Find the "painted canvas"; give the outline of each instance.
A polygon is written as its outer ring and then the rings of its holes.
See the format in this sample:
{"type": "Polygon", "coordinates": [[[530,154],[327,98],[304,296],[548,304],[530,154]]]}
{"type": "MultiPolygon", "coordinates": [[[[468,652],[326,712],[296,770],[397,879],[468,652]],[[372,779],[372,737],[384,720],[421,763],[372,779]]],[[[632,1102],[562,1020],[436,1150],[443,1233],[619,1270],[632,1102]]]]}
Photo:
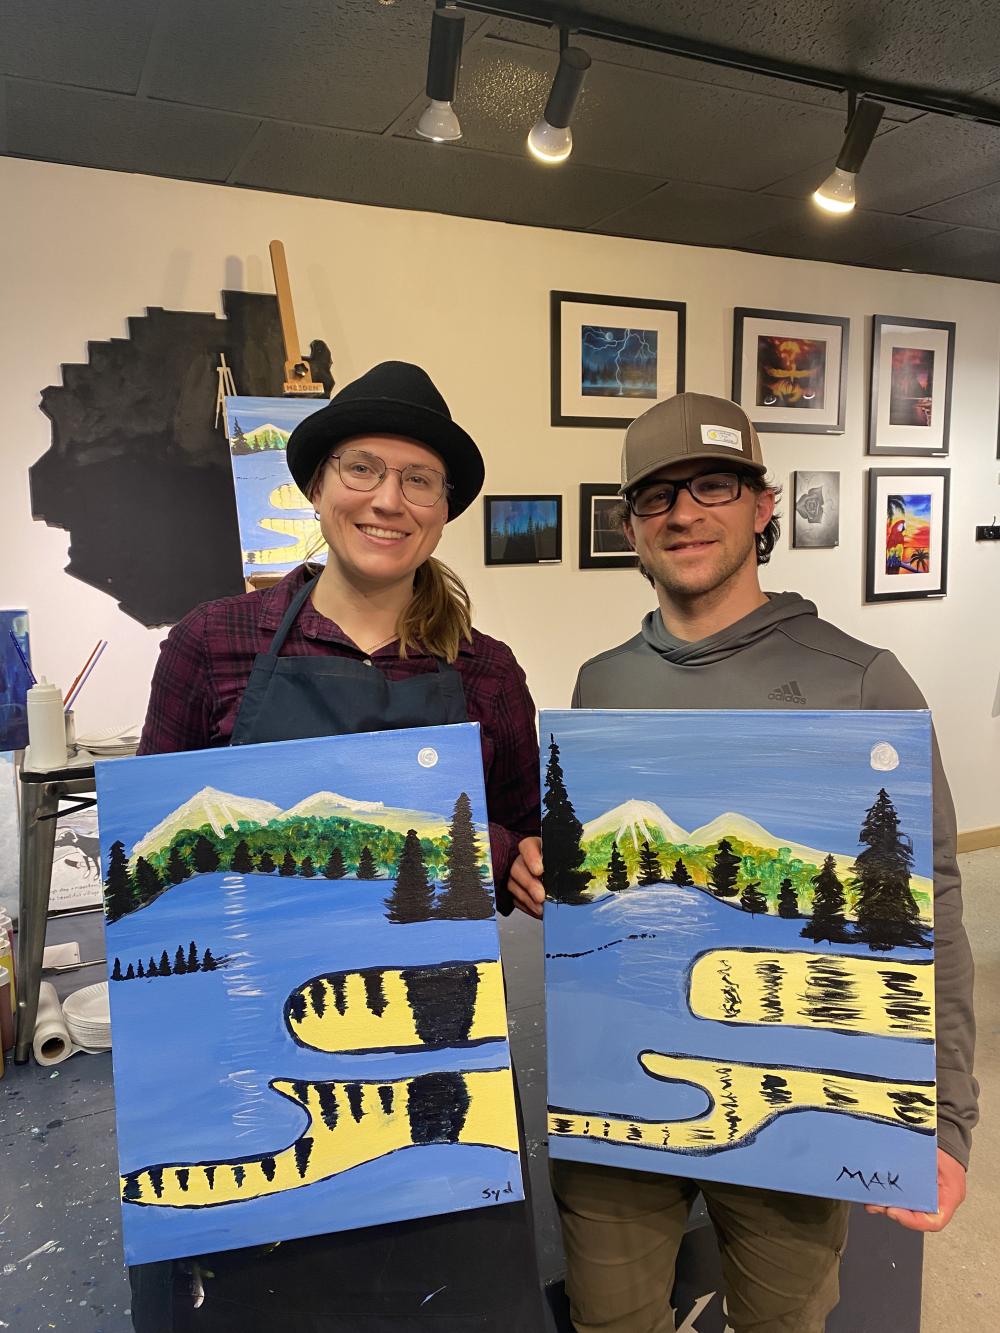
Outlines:
{"type": "Polygon", "coordinates": [[[32,684],[21,655],[30,663],[30,648],[28,614],[27,610],[1,610],[0,615],[0,750],[24,749],[28,743],[27,712],[27,691],[32,684]]]}
{"type": "Polygon", "coordinates": [[[644,398],[653,401],[657,395],[657,330],[641,328],[585,324],[580,327],[580,360],[581,376],[580,391],[583,396],[644,398]]]}
{"type": "Polygon", "coordinates": [[[539,564],[560,561],[562,552],[562,498],[558,495],[486,495],[484,499],[484,560],[487,565],[539,564]]]}
{"type": "Polygon", "coordinates": [[[549,1149],[552,1156],[729,1183],[934,1211],[936,1176],[930,720],[926,712],[719,711],[543,711],[543,840],[546,878],[545,951],[548,1040],[549,1149]]]}
{"type": "Polygon", "coordinates": [[[494,906],[478,725],[465,724],[109,761],[97,765],[125,1254],[129,1263],[196,1254],[522,1200],[513,1091],[494,906]]]}
{"type": "Polygon", "coordinates": [[[792,539],[794,548],[833,548],[839,544],[839,519],[840,473],[831,471],[796,471],[793,475],[794,507],[792,539]]]}
{"type": "Polygon", "coordinates": [[[313,507],[291,479],[284,456],[288,438],[297,423],[328,404],[328,400],[243,397],[225,398],[226,433],[230,443],[245,578],[257,573],[287,573],[307,559],[325,559],[325,550],[313,507]]]}
{"type": "Polygon", "coordinates": [[[825,391],[827,344],[821,340],[767,334],[757,337],[757,369],[756,406],[785,408],[795,410],[823,410],[825,391]]]}

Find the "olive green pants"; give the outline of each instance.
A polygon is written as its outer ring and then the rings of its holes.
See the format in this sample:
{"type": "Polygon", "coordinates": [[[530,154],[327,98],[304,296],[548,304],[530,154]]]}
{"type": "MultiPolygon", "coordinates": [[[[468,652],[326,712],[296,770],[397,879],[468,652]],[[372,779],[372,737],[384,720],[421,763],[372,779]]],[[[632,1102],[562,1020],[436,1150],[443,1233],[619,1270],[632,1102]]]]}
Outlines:
{"type": "Polygon", "coordinates": [[[551,1161],[552,1184],[560,1215],[567,1266],[566,1286],[576,1333],[672,1333],[674,1325],[670,1301],[677,1255],[691,1206],[700,1189],[719,1240],[730,1323],[736,1333],[823,1333],[827,1316],[839,1300],[839,1261],[846,1242],[849,1204],[840,1202],[560,1160],[551,1161]]]}

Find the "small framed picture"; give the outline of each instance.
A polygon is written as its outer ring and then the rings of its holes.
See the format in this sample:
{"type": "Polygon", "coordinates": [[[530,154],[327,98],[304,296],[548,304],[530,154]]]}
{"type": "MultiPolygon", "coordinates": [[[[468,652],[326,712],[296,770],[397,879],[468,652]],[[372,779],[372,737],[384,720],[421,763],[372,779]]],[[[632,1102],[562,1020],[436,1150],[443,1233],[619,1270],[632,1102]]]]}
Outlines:
{"type": "Polygon", "coordinates": [[[760,432],[843,434],[845,428],[846,386],[850,320],[844,317],[744,308],[734,309],[732,393],[760,432]]]}
{"type": "Polygon", "coordinates": [[[484,534],[485,564],[490,565],[527,565],[560,562],[562,557],[562,497],[558,495],[486,495],[484,499],[484,534]]]}
{"type": "Polygon", "coordinates": [[[949,470],[936,468],[890,469],[871,468],[868,472],[868,527],[866,561],[866,602],[943,597],[947,589],[949,470]]]}
{"type": "Polygon", "coordinates": [[[622,530],[621,517],[624,503],[616,483],[602,484],[583,483],[580,487],[580,526],[579,565],[581,569],[612,568],[637,568],[638,561],[622,530]]]}
{"type": "Polygon", "coordinates": [[[874,315],[872,329],[871,388],[867,454],[872,455],[913,455],[946,456],[949,451],[950,420],[956,323],[874,315]]]}
{"type": "Polygon", "coordinates": [[[551,425],[624,428],[655,402],[684,390],[686,304],[682,302],[555,291],[550,293],[551,391],[551,425]]]}
{"type": "Polygon", "coordinates": [[[797,548],[832,548],[839,546],[839,513],[840,473],[833,471],[808,472],[796,471],[793,475],[794,512],[792,530],[792,547],[797,548]]]}

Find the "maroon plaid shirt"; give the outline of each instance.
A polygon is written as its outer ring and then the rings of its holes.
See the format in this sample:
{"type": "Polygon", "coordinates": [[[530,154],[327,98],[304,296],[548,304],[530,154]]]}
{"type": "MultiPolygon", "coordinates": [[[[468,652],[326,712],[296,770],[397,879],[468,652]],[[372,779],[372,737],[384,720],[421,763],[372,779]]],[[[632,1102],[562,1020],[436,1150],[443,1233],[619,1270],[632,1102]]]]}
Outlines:
{"type": "MultiPolygon", "coordinates": [[[[150,699],[138,753],[145,754],[183,751],[228,745],[256,654],[266,651],[287,607],[305,579],[303,566],[269,589],[206,603],[196,608],[173,627],[163,644],[153,678],[150,699]]],[[[493,865],[499,910],[506,914],[513,906],[505,885],[520,839],[540,832],[539,753],[534,720],[535,712],[524,674],[508,646],[473,629],[473,643],[462,642],[455,665],[461,677],[470,721],[480,723],[493,865]]],[[[412,649],[401,660],[396,644],[385,645],[369,657],[307,601],[282,647],[282,656],[341,656],[374,663],[392,681],[437,669],[434,657],[412,649]]]]}

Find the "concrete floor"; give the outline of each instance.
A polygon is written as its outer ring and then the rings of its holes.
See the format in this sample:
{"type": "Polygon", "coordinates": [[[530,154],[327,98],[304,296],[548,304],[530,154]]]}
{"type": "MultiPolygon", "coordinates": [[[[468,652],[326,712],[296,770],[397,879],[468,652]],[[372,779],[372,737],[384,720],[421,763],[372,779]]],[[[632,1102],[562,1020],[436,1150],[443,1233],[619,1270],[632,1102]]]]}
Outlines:
{"type": "MultiPolygon", "coordinates": [[[[36,1067],[10,1068],[0,1084],[0,1330],[83,1333],[129,1333],[128,1289],[121,1261],[119,1216],[114,1201],[116,1178],[110,1056],[78,1056],[54,1072],[36,1067]]],[[[1000,1086],[1000,937],[994,895],[1000,892],[1000,848],[960,857],[965,883],[966,918],[977,966],[978,1074],[983,1087],[984,1123],[976,1130],[968,1200],[945,1233],[927,1238],[925,1250],[922,1333],[987,1333],[1000,1323],[1000,1266],[996,1263],[995,1220],[990,1212],[1000,1185],[1000,1130],[989,1112],[1000,1086]]],[[[519,914],[501,925],[510,1002],[511,1041],[523,1094],[542,1277],[549,1282],[562,1274],[562,1258],[556,1218],[546,1179],[541,939],[536,925],[519,914]]],[[[882,1333],[914,1328],[916,1311],[892,1324],[874,1310],[855,1314],[846,1299],[830,1324],[851,1333],[875,1327],[882,1333]]],[[[51,923],[49,941],[79,938],[84,957],[93,957],[102,945],[98,920],[73,918],[51,923]]],[[[706,1311],[685,1329],[721,1329],[725,1321],[706,1311]]],[[[847,1263],[856,1263],[866,1246],[855,1221],[847,1263]]],[[[59,978],[63,992],[93,980],[93,972],[59,978]]],[[[897,1246],[902,1268],[905,1247],[897,1246]]]]}
{"type": "Polygon", "coordinates": [[[1000,1100],[1000,927],[996,913],[1000,884],[1000,847],[962,855],[959,859],[963,876],[966,923],[976,964],[976,1007],[978,1027],[976,1070],[981,1086],[981,1123],[975,1131],[966,1200],[945,1232],[928,1237],[925,1246],[922,1333],[984,1333],[1000,1325],[1000,1266],[997,1261],[997,1220],[995,1210],[1000,1193],[1000,1129],[995,1112],[1000,1100]]]}

